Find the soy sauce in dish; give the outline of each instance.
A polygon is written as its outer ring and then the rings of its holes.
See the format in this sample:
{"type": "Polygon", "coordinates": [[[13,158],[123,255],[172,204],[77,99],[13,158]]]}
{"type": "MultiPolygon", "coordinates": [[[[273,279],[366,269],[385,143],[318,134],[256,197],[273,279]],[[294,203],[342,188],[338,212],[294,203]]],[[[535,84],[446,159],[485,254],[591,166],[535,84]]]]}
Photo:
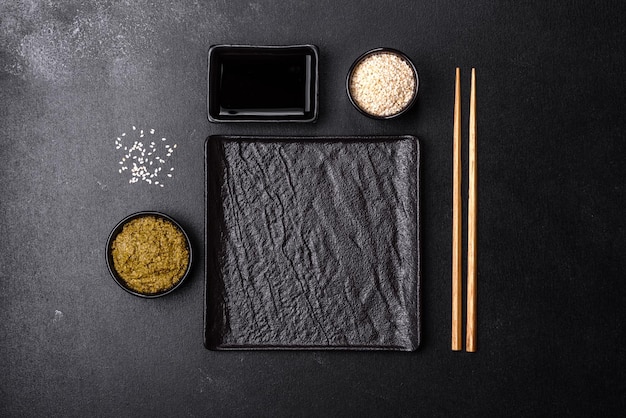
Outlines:
{"type": "Polygon", "coordinates": [[[311,56],[300,54],[252,54],[235,54],[221,55],[219,86],[219,115],[262,116],[301,116],[311,111],[311,100],[309,87],[311,78],[311,56]]]}

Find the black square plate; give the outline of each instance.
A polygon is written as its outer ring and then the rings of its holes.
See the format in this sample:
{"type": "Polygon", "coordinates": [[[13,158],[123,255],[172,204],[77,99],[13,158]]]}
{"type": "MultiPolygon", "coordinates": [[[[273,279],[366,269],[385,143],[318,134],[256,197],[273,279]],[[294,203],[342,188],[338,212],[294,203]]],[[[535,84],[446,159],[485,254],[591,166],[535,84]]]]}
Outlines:
{"type": "Polygon", "coordinates": [[[212,122],[314,122],[318,117],[318,52],[316,47],[312,45],[274,46],[215,45],[208,50],[208,92],[207,97],[208,119],[212,122]]]}
{"type": "Polygon", "coordinates": [[[211,349],[300,349],[415,350],[420,341],[419,146],[417,138],[409,136],[363,137],[240,137],[212,136],[206,140],[206,267],[205,346],[211,349]]]}

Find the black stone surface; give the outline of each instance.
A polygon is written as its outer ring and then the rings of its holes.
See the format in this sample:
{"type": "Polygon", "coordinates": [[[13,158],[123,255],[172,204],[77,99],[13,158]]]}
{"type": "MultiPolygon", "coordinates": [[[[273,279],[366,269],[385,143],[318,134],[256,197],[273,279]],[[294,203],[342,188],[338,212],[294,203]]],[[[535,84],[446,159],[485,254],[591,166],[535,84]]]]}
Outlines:
{"type": "Polygon", "coordinates": [[[206,276],[205,345],[211,349],[279,349],[416,350],[420,339],[419,306],[420,258],[419,225],[419,141],[413,136],[381,137],[236,137],[210,136],[206,143],[206,249],[206,276]]]}
{"type": "Polygon", "coordinates": [[[624,207],[626,85],[624,43],[626,20],[620,1],[493,2],[335,1],[254,2],[48,1],[0,3],[0,416],[322,416],[326,415],[369,416],[547,416],[554,415],[621,416],[626,406],[624,207]],[[422,163],[422,341],[415,353],[365,352],[212,352],[203,348],[203,261],[200,256],[186,284],[168,297],[147,301],[125,293],[108,275],[103,252],[108,233],[122,217],[142,209],[169,213],[186,228],[199,255],[204,251],[204,138],[215,135],[415,135],[420,138],[422,163]],[[213,125],[206,117],[206,67],[208,46],[216,44],[314,44],[320,48],[320,112],[317,124],[213,125]],[[452,119],[454,67],[462,67],[465,122],[468,113],[470,68],[477,67],[479,175],[478,353],[450,352],[451,191],[452,119]],[[420,73],[418,104],[396,121],[374,121],[358,113],[347,100],[344,85],[348,67],[361,53],[381,45],[396,48],[408,54],[420,73]],[[128,170],[119,173],[124,148],[116,149],[116,139],[124,132],[130,143],[152,137],[164,157],[164,145],[176,146],[159,177],[164,187],[142,181],[130,184],[128,170]]]}

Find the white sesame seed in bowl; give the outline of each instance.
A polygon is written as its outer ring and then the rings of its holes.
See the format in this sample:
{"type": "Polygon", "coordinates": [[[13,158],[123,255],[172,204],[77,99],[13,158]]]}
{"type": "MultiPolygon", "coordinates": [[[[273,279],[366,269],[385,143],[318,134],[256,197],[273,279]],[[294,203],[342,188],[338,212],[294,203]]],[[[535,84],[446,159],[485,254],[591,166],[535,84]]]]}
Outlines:
{"type": "Polygon", "coordinates": [[[377,48],[367,52],[358,58],[351,67],[347,77],[346,86],[348,96],[353,105],[362,113],[372,118],[379,119],[390,119],[399,116],[407,111],[412,106],[416,99],[419,82],[416,69],[408,57],[401,52],[391,48],[377,48]]]}

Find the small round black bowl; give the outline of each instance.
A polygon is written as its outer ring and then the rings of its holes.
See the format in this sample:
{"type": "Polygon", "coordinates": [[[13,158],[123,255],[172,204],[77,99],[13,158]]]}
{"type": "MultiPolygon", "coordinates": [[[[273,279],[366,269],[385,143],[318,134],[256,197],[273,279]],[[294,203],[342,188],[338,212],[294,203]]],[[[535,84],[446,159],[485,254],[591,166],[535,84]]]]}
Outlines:
{"type": "Polygon", "coordinates": [[[357,58],[351,66],[346,79],[346,91],[350,101],[355,108],[361,113],[366,116],[373,119],[383,120],[394,119],[407,112],[414,104],[418,95],[419,79],[416,68],[413,63],[406,54],[396,49],[384,47],[379,47],[366,52],[357,58]],[[369,113],[360,107],[354,100],[350,87],[350,82],[355,68],[365,59],[372,55],[378,54],[379,53],[388,53],[396,55],[403,59],[411,67],[415,80],[413,97],[402,110],[394,114],[385,116],[381,116],[369,113]]]}
{"type": "Polygon", "coordinates": [[[154,211],[143,211],[129,215],[118,223],[113,229],[108,238],[106,246],[106,260],[108,269],[115,282],[124,290],[136,296],[147,298],[155,298],[167,295],[181,286],[189,274],[192,264],[192,249],[190,240],[187,234],[180,224],[171,217],[163,213],[154,211]],[[111,247],[113,242],[117,236],[123,229],[124,225],[134,219],[140,218],[145,216],[152,216],[166,220],[172,223],[175,227],[181,231],[185,238],[189,254],[189,259],[187,268],[184,274],[178,282],[172,287],[164,291],[158,293],[146,294],[138,292],[128,287],[126,283],[118,274],[114,266],[111,247]]]}

